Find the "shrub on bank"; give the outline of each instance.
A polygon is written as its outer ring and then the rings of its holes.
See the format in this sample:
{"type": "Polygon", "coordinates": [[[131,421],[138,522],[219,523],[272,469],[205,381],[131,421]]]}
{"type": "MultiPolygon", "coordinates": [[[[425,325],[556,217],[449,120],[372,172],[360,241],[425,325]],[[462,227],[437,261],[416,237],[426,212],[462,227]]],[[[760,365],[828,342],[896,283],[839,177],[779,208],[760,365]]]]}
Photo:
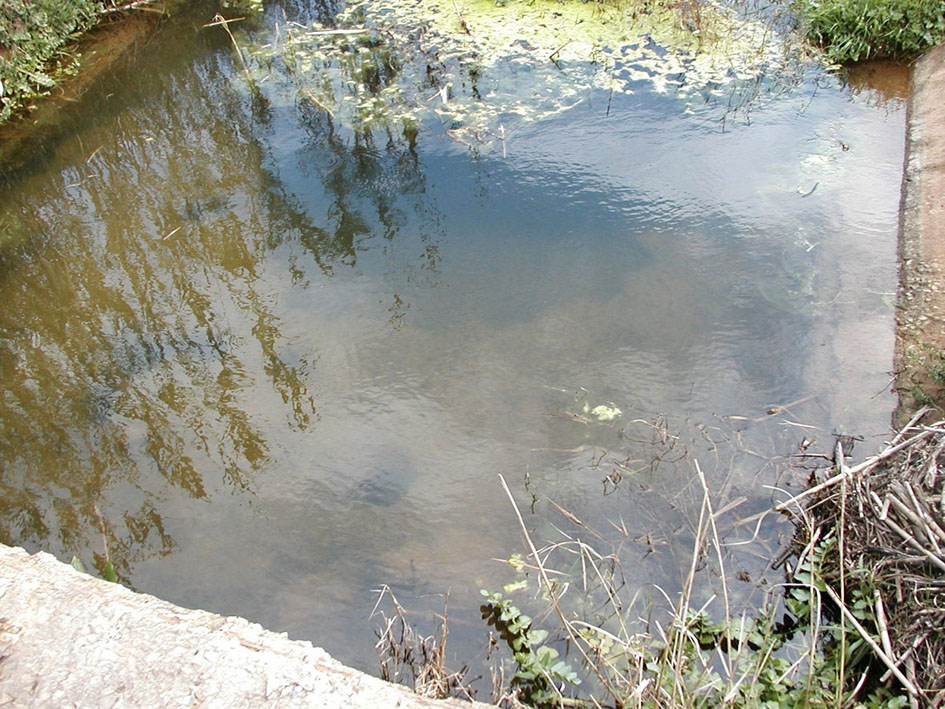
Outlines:
{"type": "Polygon", "coordinates": [[[15,0],[0,3],[0,120],[4,120],[28,104],[31,98],[47,93],[55,84],[54,73],[71,67],[75,63],[63,50],[64,45],[94,24],[104,6],[100,0],[15,0]]]}
{"type": "Polygon", "coordinates": [[[905,58],[925,50],[945,39],[945,3],[940,0],[794,0],[809,39],[814,43],[824,48],[831,59],[841,63],[854,62],[874,58],[905,58]]]}
{"type": "MultiPolygon", "coordinates": [[[[159,11],[166,14],[186,5],[185,0],[0,0],[0,123],[29,108],[34,98],[48,94],[63,76],[74,74],[78,69],[78,57],[68,49],[70,44],[106,18],[115,18],[124,13],[145,10],[151,12],[159,11]]],[[[220,9],[249,14],[262,12],[263,0],[219,0],[216,4],[220,9]]]]}

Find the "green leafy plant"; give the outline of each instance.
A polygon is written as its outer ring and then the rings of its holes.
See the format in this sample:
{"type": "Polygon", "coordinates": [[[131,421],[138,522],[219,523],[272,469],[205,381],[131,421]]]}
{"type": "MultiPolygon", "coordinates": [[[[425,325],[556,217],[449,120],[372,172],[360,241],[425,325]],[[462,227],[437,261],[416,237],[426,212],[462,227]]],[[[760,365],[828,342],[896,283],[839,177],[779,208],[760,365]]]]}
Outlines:
{"type": "Polygon", "coordinates": [[[928,367],[929,375],[933,382],[939,386],[945,386],[945,351],[937,350],[929,354],[929,363],[928,367]]]}
{"type": "Polygon", "coordinates": [[[481,593],[487,600],[480,608],[484,620],[495,629],[511,650],[518,668],[511,681],[512,688],[517,689],[521,700],[532,707],[557,707],[562,703],[562,687],[568,684],[575,686],[582,682],[567,663],[559,659],[558,650],[544,643],[548,637],[548,631],[532,628],[532,619],[521,611],[500,593],[482,589],[481,593]]]}
{"type": "Polygon", "coordinates": [[[96,0],[36,0],[32,2],[0,2],[0,120],[6,119],[29,103],[30,99],[48,92],[55,84],[57,75],[74,68],[75,60],[63,48],[76,34],[91,27],[104,4],[96,0]]]}
{"type": "Polygon", "coordinates": [[[938,0],[796,0],[795,6],[802,20],[808,37],[813,43],[823,47],[831,60],[842,63],[859,61],[877,57],[904,58],[924,50],[945,39],[945,4],[938,0]]]}

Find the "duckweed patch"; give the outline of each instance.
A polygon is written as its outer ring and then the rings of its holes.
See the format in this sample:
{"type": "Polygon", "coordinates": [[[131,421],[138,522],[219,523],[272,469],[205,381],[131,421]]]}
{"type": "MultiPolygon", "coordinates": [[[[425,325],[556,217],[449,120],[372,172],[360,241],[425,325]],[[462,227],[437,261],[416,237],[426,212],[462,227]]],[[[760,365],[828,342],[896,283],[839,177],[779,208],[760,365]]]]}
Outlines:
{"type": "Polygon", "coordinates": [[[287,24],[287,34],[279,43],[249,49],[261,72],[280,72],[297,82],[299,99],[347,125],[365,129],[376,123],[414,127],[432,119],[440,122],[454,140],[470,145],[505,144],[506,133],[520,121],[531,122],[557,115],[601,92],[609,104],[615,94],[631,94],[643,90],[676,96],[686,111],[714,101],[730,112],[745,108],[763,93],[797,85],[806,60],[799,45],[790,37],[732,7],[711,3],[685,5],[665,2],[593,3],[589,2],[464,0],[399,0],[381,5],[361,1],[350,3],[331,26],[287,24]]]}

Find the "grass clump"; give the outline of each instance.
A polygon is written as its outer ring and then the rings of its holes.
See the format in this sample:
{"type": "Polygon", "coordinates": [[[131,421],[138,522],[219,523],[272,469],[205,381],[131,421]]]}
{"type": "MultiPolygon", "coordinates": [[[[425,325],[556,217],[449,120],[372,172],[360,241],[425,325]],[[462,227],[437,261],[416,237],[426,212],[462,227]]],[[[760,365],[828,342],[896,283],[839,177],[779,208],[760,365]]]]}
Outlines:
{"type": "MultiPolygon", "coordinates": [[[[940,706],[945,699],[945,565],[945,496],[939,458],[945,449],[945,423],[918,424],[929,409],[923,409],[876,455],[856,465],[849,465],[839,440],[832,465],[813,472],[808,489],[743,522],[754,526],[771,514],[789,514],[797,525],[792,547],[771,565],[785,570],[783,581],[766,586],[762,602],[746,605],[730,585],[730,558],[721,519],[738,505],[711,490],[697,460],[691,460],[703,495],[688,570],[680,590],[672,594],[657,587],[629,593],[619,550],[603,553],[580,537],[607,544],[603,534],[559,508],[577,527],[559,541],[536,546],[506,483],[499,477],[518,521],[528,552],[507,560],[517,576],[501,593],[483,592],[482,618],[489,623],[493,682],[492,702],[508,709],[566,707],[842,707],[940,706]],[[541,605],[531,618],[517,607],[541,605]]],[[[442,682],[442,696],[458,696],[450,683],[442,682]]],[[[444,654],[427,652],[441,667],[444,654]]]]}
{"type": "Polygon", "coordinates": [[[841,63],[855,62],[874,58],[908,58],[945,40],[945,4],[939,0],[796,0],[796,7],[805,27],[808,37],[813,43],[823,47],[831,60],[841,63]]]}

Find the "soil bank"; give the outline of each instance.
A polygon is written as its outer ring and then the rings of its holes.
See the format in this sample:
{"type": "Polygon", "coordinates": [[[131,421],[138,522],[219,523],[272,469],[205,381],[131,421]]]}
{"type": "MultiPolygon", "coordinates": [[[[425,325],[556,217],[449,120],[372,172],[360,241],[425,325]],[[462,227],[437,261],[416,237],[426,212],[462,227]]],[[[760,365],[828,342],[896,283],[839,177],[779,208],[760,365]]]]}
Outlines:
{"type": "Polygon", "coordinates": [[[114,63],[127,54],[137,51],[155,31],[161,22],[173,8],[169,5],[153,7],[150,12],[130,12],[92,27],[74,42],[64,45],[80,64],[76,75],[57,76],[55,86],[47,96],[34,96],[29,110],[19,112],[14,117],[0,123],[0,165],[12,166],[29,159],[33,150],[56,133],[65,106],[78,100],[114,63]]]}

